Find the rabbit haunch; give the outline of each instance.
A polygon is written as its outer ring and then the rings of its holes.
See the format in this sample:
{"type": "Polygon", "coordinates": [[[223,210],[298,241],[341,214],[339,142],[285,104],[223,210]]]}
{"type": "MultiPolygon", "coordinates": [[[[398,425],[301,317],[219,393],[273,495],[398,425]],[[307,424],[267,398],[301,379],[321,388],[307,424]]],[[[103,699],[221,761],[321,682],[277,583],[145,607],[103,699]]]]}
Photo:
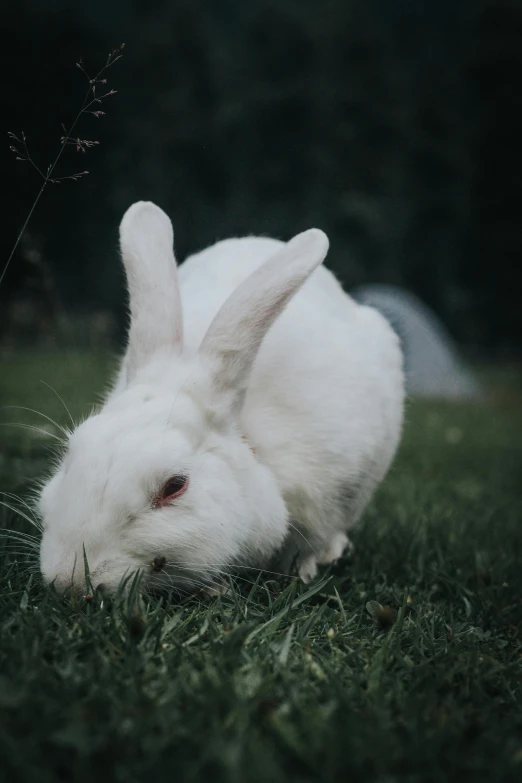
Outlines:
{"type": "Polygon", "coordinates": [[[84,585],[83,552],[85,548],[93,584],[113,591],[123,577],[141,571],[145,586],[181,589],[216,585],[225,572],[246,567],[296,567],[304,580],[314,577],[318,565],[338,558],[348,543],[347,535],[391,464],[400,437],[404,397],[402,359],[398,338],[384,318],[373,309],[355,304],[328,270],[321,266],[329,246],[325,234],[314,228],[285,243],[258,237],[224,240],[175,266],[171,221],[156,205],[140,201],[126,212],[119,231],[129,293],[130,321],[128,345],[117,380],[101,410],[75,429],[60,467],[43,489],[40,505],[44,524],[40,565],[45,579],[61,586],[84,585]],[[170,490],[183,485],[183,476],[188,480],[180,496],[170,490]]]}

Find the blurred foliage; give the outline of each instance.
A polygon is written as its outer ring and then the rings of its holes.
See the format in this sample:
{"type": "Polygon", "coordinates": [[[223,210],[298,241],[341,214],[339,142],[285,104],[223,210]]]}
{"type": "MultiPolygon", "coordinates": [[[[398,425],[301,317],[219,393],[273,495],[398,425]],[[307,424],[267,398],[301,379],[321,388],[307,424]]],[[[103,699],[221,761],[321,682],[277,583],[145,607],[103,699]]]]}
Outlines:
{"type": "MultiPolygon", "coordinates": [[[[228,235],[251,233],[287,237],[314,224],[326,229],[332,239],[329,261],[347,288],[369,281],[398,283],[413,290],[435,309],[460,341],[488,353],[515,351],[522,333],[522,314],[515,279],[522,241],[518,223],[519,208],[521,96],[518,86],[522,56],[522,6],[514,0],[468,0],[417,5],[401,0],[327,0],[320,4],[305,0],[223,0],[99,3],[80,9],[62,0],[43,5],[33,0],[22,0],[3,14],[2,72],[9,75],[3,91],[5,130],[26,131],[34,157],[44,165],[55,156],[62,123],[69,122],[82,98],[84,83],[75,63],[82,55],[87,66],[101,64],[109,50],[126,41],[125,57],[110,74],[110,86],[118,90],[102,118],[84,118],[81,133],[102,143],[79,161],[91,174],[84,181],[49,187],[0,292],[0,303],[31,296],[45,312],[44,319],[60,318],[64,311],[110,310],[122,320],[125,298],[117,251],[117,226],[123,212],[134,199],[153,199],[173,217],[178,258],[228,235]]],[[[0,164],[6,192],[1,258],[6,258],[39,185],[35,171],[11,158],[6,145],[0,164]]],[[[63,157],[60,175],[79,170],[73,150],[63,157]]]]}

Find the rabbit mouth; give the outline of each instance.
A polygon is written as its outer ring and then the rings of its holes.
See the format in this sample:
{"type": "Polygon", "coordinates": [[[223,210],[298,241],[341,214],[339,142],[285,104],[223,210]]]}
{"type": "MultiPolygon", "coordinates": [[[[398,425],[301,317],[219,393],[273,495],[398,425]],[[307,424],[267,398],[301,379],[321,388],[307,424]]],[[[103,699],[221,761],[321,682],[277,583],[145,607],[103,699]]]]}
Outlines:
{"type": "MultiPolygon", "coordinates": [[[[196,572],[188,568],[177,567],[173,569],[169,568],[166,562],[158,563],[159,558],[154,558],[152,569],[144,584],[144,588],[147,593],[154,597],[176,596],[183,598],[191,595],[216,594],[223,591],[223,578],[196,572]]],[[[165,557],[160,559],[164,561],[165,557]]]]}

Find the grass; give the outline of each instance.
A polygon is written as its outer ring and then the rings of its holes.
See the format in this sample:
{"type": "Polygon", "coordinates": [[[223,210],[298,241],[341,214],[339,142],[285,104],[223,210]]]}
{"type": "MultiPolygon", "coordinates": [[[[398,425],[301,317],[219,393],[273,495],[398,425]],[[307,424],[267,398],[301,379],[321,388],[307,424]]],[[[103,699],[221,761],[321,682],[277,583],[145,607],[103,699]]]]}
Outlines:
{"type": "MultiPolygon", "coordinates": [[[[142,781],[146,780],[281,781],[518,781],[522,779],[522,388],[511,378],[509,388],[482,405],[410,403],[402,451],[354,537],[356,552],[310,586],[259,578],[255,584],[244,582],[223,598],[174,604],[142,603],[139,616],[117,602],[100,606],[65,601],[44,590],[9,548],[0,553],[0,776],[9,781],[142,781]]],[[[2,361],[0,393],[4,402],[36,408],[65,424],[68,417],[56,395],[38,379],[52,383],[76,416],[88,411],[109,369],[107,359],[59,355],[40,358],[25,356],[2,361]]],[[[0,489],[25,496],[47,463],[50,439],[29,429],[0,428],[0,489]]],[[[50,424],[27,411],[5,409],[0,420],[50,424]]],[[[24,519],[3,508],[0,525],[29,531],[24,519]]]]}

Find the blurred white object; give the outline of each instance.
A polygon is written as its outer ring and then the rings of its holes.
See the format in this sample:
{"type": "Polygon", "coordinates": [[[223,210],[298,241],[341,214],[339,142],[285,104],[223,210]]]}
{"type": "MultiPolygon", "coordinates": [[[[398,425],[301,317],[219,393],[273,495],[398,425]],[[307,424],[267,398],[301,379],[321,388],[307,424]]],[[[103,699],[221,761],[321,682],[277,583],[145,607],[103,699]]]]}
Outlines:
{"type": "Polygon", "coordinates": [[[393,285],[374,284],[359,287],[351,293],[355,299],[378,310],[386,317],[401,339],[405,360],[406,382],[407,393],[414,397],[434,397],[452,399],[480,399],[483,394],[479,383],[465,366],[451,337],[437,316],[413,294],[393,285]]]}

